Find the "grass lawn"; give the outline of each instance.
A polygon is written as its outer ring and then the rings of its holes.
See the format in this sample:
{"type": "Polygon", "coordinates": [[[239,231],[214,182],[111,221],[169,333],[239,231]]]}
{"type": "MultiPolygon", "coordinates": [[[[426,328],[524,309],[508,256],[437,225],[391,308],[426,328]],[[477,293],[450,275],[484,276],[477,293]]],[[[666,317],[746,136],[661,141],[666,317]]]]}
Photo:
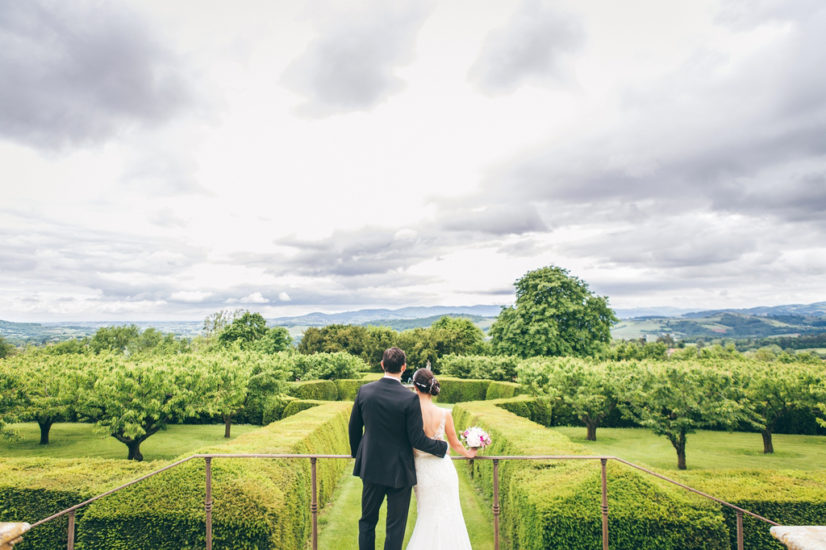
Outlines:
{"type": "MultiPolygon", "coordinates": [[[[343,476],[333,496],[332,503],[328,504],[319,516],[319,548],[356,548],[358,544],[358,520],[360,516],[362,482],[348,470],[343,476]]],[[[489,505],[472,486],[463,463],[456,463],[459,475],[460,493],[464,518],[474,550],[493,550],[493,517],[489,505]]],[[[385,536],[386,505],[382,505],[380,516],[376,531],[376,548],[383,548],[385,536]]],[[[411,503],[403,548],[407,545],[416,521],[416,501],[414,493],[411,499],[411,503]]]]}
{"type": "MultiPolygon", "coordinates": [[[[95,431],[92,424],[74,423],[57,423],[52,426],[50,433],[50,443],[46,445],[39,445],[40,432],[37,423],[18,423],[9,426],[20,435],[20,439],[8,441],[0,438],[0,457],[40,457],[73,458],[93,457],[102,458],[127,458],[127,447],[110,436],[100,434],[95,431]]],[[[207,445],[212,445],[227,441],[223,438],[224,424],[214,425],[173,425],[149,437],[140,447],[145,460],[170,459],[207,445]]],[[[233,425],[231,431],[233,437],[260,428],[253,425],[233,425]]]]}
{"type": "MultiPolygon", "coordinates": [[[[688,469],[778,469],[821,470],[826,462],[826,436],[774,434],[773,439],[775,453],[767,455],[763,454],[762,438],[759,433],[702,431],[687,435],[686,458],[688,469]]],[[[594,454],[613,455],[631,462],[666,470],[676,470],[676,452],[665,437],[655,435],[650,430],[639,428],[597,428],[597,441],[590,442],[585,439],[586,431],[584,427],[554,427],[573,441],[583,445],[594,454]]]]}

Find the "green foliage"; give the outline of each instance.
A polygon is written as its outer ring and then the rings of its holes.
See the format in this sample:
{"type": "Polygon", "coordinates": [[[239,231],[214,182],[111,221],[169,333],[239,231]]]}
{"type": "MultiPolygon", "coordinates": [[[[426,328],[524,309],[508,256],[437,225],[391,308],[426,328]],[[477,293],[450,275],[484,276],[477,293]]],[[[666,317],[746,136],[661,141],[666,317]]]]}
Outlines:
{"type": "Polygon", "coordinates": [[[332,353],[315,353],[311,355],[293,354],[289,355],[290,369],[293,373],[294,378],[301,380],[315,380],[322,379],[326,380],[355,378],[366,366],[364,362],[357,357],[345,352],[334,352],[332,353]]]}
{"type": "Polygon", "coordinates": [[[669,347],[665,341],[648,342],[643,338],[636,340],[616,340],[612,341],[611,345],[605,349],[601,355],[603,359],[615,361],[636,360],[664,360],[668,359],[668,351],[669,347]]]}
{"type": "Polygon", "coordinates": [[[236,318],[218,334],[218,339],[219,343],[225,346],[237,342],[244,348],[252,345],[265,336],[268,330],[266,325],[266,321],[261,314],[246,311],[236,318]]]}
{"type": "Polygon", "coordinates": [[[513,381],[516,377],[516,368],[519,362],[519,358],[507,355],[495,356],[473,355],[462,355],[450,354],[441,358],[441,374],[459,378],[474,379],[486,379],[502,381],[513,381]]]}
{"type": "Polygon", "coordinates": [[[602,363],[598,364],[575,358],[537,358],[523,362],[518,368],[519,381],[537,394],[546,396],[572,413],[587,430],[587,439],[595,441],[597,427],[617,408],[624,379],[628,374],[629,368],[625,363],[602,363]]]}
{"type": "Polygon", "coordinates": [[[371,382],[376,378],[364,378],[360,379],[340,379],[334,380],[338,393],[338,400],[345,401],[352,401],[354,400],[359,389],[363,385],[371,382]]]}
{"type": "Polygon", "coordinates": [[[14,354],[17,350],[15,346],[9,342],[2,336],[0,334],[0,359],[8,357],[14,354]]]}
{"type": "MultiPolygon", "coordinates": [[[[499,467],[503,533],[510,539],[513,548],[526,549],[564,548],[574,550],[601,547],[600,494],[600,469],[596,462],[543,462],[503,461],[499,467]]],[[[608,464],[609,528],[611,549],[683,549],[687,548],[728,549],[729,534],[722,516],[714,506],[678,492],[638,473],[615,464],[608,464]]],[[[501,406],[508,401],[458,404],[453,408],[453,415],[458,428],[477,424],[490,432],[493,442],[484,454],[503,455],[584,454],[584,449],[560,434],[507,412],[501,406]]],[[[492,495],[492,466],[490,461],[476,461],[472,465],[473,477],[488,498],[492,495]]]]}
{"type": "Polygon", "coordinates": [[[485,399],[489,400],[513,397],[522,393],[524,393],[524,388],[519,384],[511,382],[491,382],[487,387],[485,399]]]}
{"type": "Polygon", "coordinates": [[[300,412],[320,405],[324,403],[323,401],[311,400],[303,400],[295,399],[288,402],[282,413],[282,419],[292,416],[300,412]]]}
{"type": "MultiPolygon", "coordinates": [[[[310,529],[310,469],[308,460],[214,459],[212,463],[213,477],[213,533],[215,548],[253,549],[304,548],[310,529]]],[[[115,550],[136,548],[173,549],[204,547],[204,461],[196,459],[92,504],[78,523],[79,545],[85,548],[105,548],[115,550]]],[[[199,450],[208,453],[350,453],[347,435],[348,403],[326,403],[244,435],[226,444],[199,450]]],[[[342,460],[319,460],[317,471],[320,504],[328,501],[337,482],[349,463],[342,460]]]]}
{"type": "Polygon", "coordinates": [[[263,407],[261,424],[266,425],[284,418],[284,410],[291,402],[295,401],[295,398],[285,395],[270,395],[264,403],[263,407]]]}
{"type": "Polygon", "coordinates": [[[109,352],[122,353],[126,352],[128,346],[138,340],[140,333],[140,329],[135,325],[127,325],[125,326],[117,326],[103,327],[99,328],[89,342],[90,349],[96,353],[109,352]]]}
{"type": "Polygon", "coordinates": [[[593,295],[584,281],[569,275],[567,270],[552,266],[530,271],[516,282],[516,306],[504,308],[490,330],[490,334],[494,351],[500,354],[518,355],[522,357],[543,356],[592,356],[597,354],[610,339],[610,327],[617,319],[606,298],[593,295]]]}
{"type": "Polygon", "coordinates": [[[679,469],[686,469],[686,435],[701,427],[720,426],[733,427],[747,418],[747,412],[740,403],[734,400],[731,378],[729,374],[699,367],[685,365],[680,368],[667,364],[653,366],[644,364],[630,371],[622,385],[625,400],[622,405],[625,413],[640,425],[652,429],[656,434],[665,436],[676,450],[679,469]]]}
{"type": "Polygon", "coordinates": [[[313,380],[290,383],[287,388],[288,394],[299,399],[334,401],[338,399],[338,390],[336,385],[333,381],[327,380],[313,380]]]}
{"type": "Polygon", "coordinates": [[[255,342],[254,349],[266,353],[272,354],[291,349],[292,345],[292,338],[286,328],[282,327],[273,327],[268,329],[264,335],[260,339],[255,342]]]}
{"type": "Polygon", "coordinates": [[[548,398],[523,396],[517,399],[508,399],[498,400],[496,405],[516,415],[546,427],[551,426],[553,417],[552,412],[552,405],[548,398]]]}
{"type": "Polygon", "coordinates": [[[470,401],[485,400],[488,388],[491,383],[489,380],[466,380],[442,376],[437,377],[441,387],[441,391],[437,399],[441,403],[456,403],[470,401]]]}

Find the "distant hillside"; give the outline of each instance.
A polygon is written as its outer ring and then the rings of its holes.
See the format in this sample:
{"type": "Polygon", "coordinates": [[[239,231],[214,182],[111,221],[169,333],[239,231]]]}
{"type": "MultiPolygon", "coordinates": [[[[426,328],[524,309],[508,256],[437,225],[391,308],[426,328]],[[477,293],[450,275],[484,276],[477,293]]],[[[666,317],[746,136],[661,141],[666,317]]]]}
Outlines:
{"type": "Polygon", "coordinates": [[[686,313],[678,317],[652,316],[623,319],[612,329],[612,335],[616,338],[654,337],[669,334],[678,339],[692,340],[700,338],[707,339],[720,339],[774,338],[788,336],[808,335],[826,332],[826,301],[807,305],[794,305],[725,310],[714,310],[686,313]]]}
{"type": "MultiPolygon", "coordinates": [[[[397,331],[428,327],[445,315],[433,315],[435,316],[413,319],[381,319],[361,324],[367,326],[387,327],[397,331]]],[[[485,317],[477,315],[451,314],[446,315],[450,317],[468,319],[481,329],[486,332],[495,319],[492,317],[485,317]]]]}
{"type": "Polygon", "coordinates": [[[502,306],[494,305],[476,305],[474,306],[443,306],[409,307],[394,310],[386,309],[368,309],[329,314],[317,312],[299,316],[285,317],[268,319],[268,324],[287,327],[299,325],[304,326],[325,326],[331,324],[355,324],[359,325],[374,324],[380,321],[384,327],[387,323],[400,320],[419,320],[439,317],[444,315],[485,317],[494,318],[499,314],[502,306]]]}

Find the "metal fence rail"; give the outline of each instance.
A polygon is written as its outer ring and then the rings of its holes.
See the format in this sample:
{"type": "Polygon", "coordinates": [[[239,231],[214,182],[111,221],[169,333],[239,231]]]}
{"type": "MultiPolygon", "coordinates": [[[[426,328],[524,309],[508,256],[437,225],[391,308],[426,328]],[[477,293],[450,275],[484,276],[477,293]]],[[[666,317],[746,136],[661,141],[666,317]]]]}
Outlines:
{"type": "MultiPolygon", "coordinates": [[[[75,511],[116,492],[192,460],[201,459],[205,460],[205,478],[206,490],[204,502],[206,538],[206,550],[212,550],[212,459],[301,459],[310,461],[311,475],[311,496],[310,509],[312,520],[311,540],[313,550],[317,550],[318,540],[317,520],[318,516],[317,487],[317,463],[319,459],[352,459],[351,455],[315,454],[196,454],[149,473],[125,484],[66,509],[32,524],[31,529],[68,514],[68,550],[74,550],[75,528],[75,511]]],[[[530,456],[478,456],[473,459],[462,457],[451,457],[455,460],[488,460],[493,462],[493,496],[492,509],[494,524],[494,549],[499,550],[499,518],[500,514],[499,497],[499,465],[502,460],[590,460],[599,461],[601,469],[601,500],[600,507],[602,522],[602,550],[609,550],[607,483],[607,462],[612,460],[660,479],[734,510],[736,514],[736,528],[737,550],[743,550],[743,514],[748,515],[773,526],[780,524],[648,469],[614,456],[556,455],[532,455],[530,456]]]]}

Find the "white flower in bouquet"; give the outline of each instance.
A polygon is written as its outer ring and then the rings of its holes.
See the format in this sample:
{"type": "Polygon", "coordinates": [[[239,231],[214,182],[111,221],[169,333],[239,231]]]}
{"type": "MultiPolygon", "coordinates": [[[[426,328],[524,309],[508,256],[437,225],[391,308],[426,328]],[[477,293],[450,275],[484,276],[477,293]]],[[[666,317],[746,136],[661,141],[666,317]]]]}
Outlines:
{"type": "Polygon", "coordinates": [[[471,448],[483,448],[491,444],[491,439],[488,433],[476,425],[472,427],[468,428],[462,432],[461,437],[467,446],[471,448]]]}

